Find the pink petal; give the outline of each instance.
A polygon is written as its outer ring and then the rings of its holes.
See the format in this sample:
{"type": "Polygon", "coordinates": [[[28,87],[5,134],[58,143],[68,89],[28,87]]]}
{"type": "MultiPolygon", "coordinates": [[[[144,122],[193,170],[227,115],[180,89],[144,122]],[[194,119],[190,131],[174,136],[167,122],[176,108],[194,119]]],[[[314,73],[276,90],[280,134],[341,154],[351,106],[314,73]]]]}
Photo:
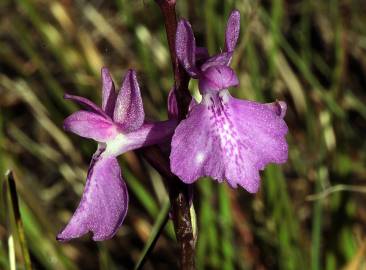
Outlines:
{"type": "Polygon", "coordinates": [[[235,51],[234,50],[239,36],[240,30],[240,14],[238,10],[233,10],[235,11],[232,11],[228,20],[226,29],[225,38],[225,50],[229,52],[235,51]]]}
{"type": "Polygon", "coordinates": [[[114,84],[108,69],[104,67],[101,71],[102,81],[103,86],[102,89],[102,109],[111,117],[113,117],[113,114],[117,96],[115,90],[114,84]]]}
{"type": "Polygon", "coordinates": [[[217,55],[213,56],[206,60],[204,64],[201,66],[201,70],[204,71],[211,67],[216,66],[228,66],[230,63],[233,53],[231,52],[224,52],[217,55]]]}
{"type": "Polygon", "coordinates": [[[178,117],[178,107],[175,93],[174,90],[175,92],[174,86],[169,92],[168,96],[168,100],[167,105],[168,115],[169,119],[177,119],[178,117]]]}
{"type": "Polygon", "coordinates": [[[114,123],[110,120],[98,114],[86,111],[78,111],[67,117],[64,121],[64,129],[72,132],[82,137],[89,138],[93,139],[99,142],[105,142],[109,140],[114,138],[118,133],[118,129],[114,123]]]}
{"type": "Polygon", "coordinates": [[[202,103],[193,107],[188,117],[179,124],[172,139],[172,149],[170,157],[172,171],[186,183],[191,183],[204,176],[209,176],[220,181],[227,180],[232,187],[239,185],[243,187],[248,191],[253,193],[258,190],[260,181],[259,170],[263,169],[265,165],[271,162],[282,163],[287,160],[287,144],[285,138],[287,127],[284,121],[269,108],[265,105],[254,102],[235,99],[230,96],[226,90],[219,93],[204,95],[202,103]]]}
{"type": "Polygon", "coordinates": [[[84,106],[90,111],[94,112],[107,118],[109,118],[109,116],[100,108],[91,101],[83,97],[67,94],[65,94],[63,98],[68,99],[78,103],[84,106]]]}
{"type": "Polygon", "coordinates": [[[81,236],[89,232],[93,232],[93,241],[99,241],[109,239],[113,237],[122,223],[126,215],[128,207],[128,194],[126,185],[122,178],[120,168],[117,159],[113,157],[99,157],[94,157],[91,163],[84,192],[78,207],[65,229],[57,236],[57,240],[62,241],[67,241],[81,236]]]}
{"type": "Polygon", "coordinates": [[[134,131],[117,136],[114,140],[107,142],[107,147],[104,154],[111,156],[117,156],[122,154],[128,151],[151,145],[164,143],[170,140],[172,136],[177,125],[177,120],[173,119],[154,123],[147,123],[143,124],[140,128],[134,131]]]}
{"type": "MultiPolygon", "coordinates": [[[[176,37],[175,48],[177,56],[180,62],[186,70],[191,76],[197,76],[197,70],[195,65],[196,63],[196,48],[194,35],[190,23],[186,20],[180,20],[177,27],[176,37]]],[[[204,53],[201,48],[198,53],[204,53]]]]}
{"type": "Polygon", "coordinates": [[[118,95],[115,106],[113,118],[115,122],[119,123],[123,131],[130,131],[138,129],[143,123],[145,117],[141,95],[139,86],[137,80],[135,71],[129,69],[123,80],[122,86],[118,95]]]}
{"type": "Polygon", "coordinates": [[[275,101],[277,102],[268,103],[264,104],[266,105],[278,115],[279,117],[284,118],[285,115],[287,110],[287,104],[285,102],[281,101],[275,101]]]}
{"type": "Polygon", "coordinates": [[[248,146],[248,150],[250,150],[250,158],[254,161],[255,167],[261,170],[269,163],[281,164],[286,162],[288,158],[288,145],[285,137],[288,131],[287,125],[283,119],[283,114],[279,114],[268,108],[267,104],[263,104],[251,101],[242,100],[231,98],[229,102],[233,117],[233,120],[236,124],[239,134],[245,134],[241,141],[248,146]]]}

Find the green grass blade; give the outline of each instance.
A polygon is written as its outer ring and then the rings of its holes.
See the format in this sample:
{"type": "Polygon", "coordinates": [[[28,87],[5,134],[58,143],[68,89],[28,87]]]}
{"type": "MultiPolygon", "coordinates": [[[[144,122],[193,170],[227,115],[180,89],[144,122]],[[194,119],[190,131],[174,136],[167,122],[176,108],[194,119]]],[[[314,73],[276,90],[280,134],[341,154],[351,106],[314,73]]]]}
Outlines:
{"type": "Polygon", "coordinates": [[[217,226],[217,216],[212,205],[214,191],[213,184],[211,179],[204,179],[206,180],[201,180],[199,184],[201,197],[200,220],[200,225],[198,229],[197,257],[197,264],[203,269],[207,267],[206,262],[210,267],[214,268],[219,266],[221,261],[219,254],[220,246],[219,242],[219,238],[217,226]],[[201,235],[204,235],[202,240],[201,235]],[[200,242],[203,240],[205,242],[200,242]]]}
{"type": "Polygon", "coordinates": [[[15,219],[15,223],[19,240],[19,242],[21,249],[24,261],[24,266],[26,270],[30,270],[32,269],[30,257],[24,231],[24,227],[20,212],[18,197],[16,186],[13,173],[14,172],[10,171],[7,176],[7,180],[8,190],[10,196],[11,208],[13,210],[13,214],[15,219]]]}
{"type": "Polygon", "coordinates": [[[159,209],[155,199],[154,199],[150,193],[144,186],[130,171],[131,170],[125,170],[124,172],[125,176],[124,178],[128,184],[128,188],[132,191],[139,201],[144,207],[149,214],[150,216],[154,218],[159,213],[159,209]]]}
{"type": "Polygon", "coordinates": [[[222,184],[219,187],[219,205],[220,217],[222,241],[222,248],[221,246],[223,257],[221,265],[222,265],[222,269],[226,270],[230,270],[234,269],[234,265],[235,253],[233,239],[234,236],[233,231],[233,220],[232,216],[230,200],[229,196],[228,187],[222,184]]]}
{"type": "MultiPolygon", "coordinates": [[[[321,199],[314,202],[314,207],[312,225],[312,234],[311,257],[311,270],[317,270],[321,269],[321,263],[320,258],[321,252],[320,247],[321,249],[321,242],[322,220],[322,207],[323,202],[321,199]]],[[[316,193],[320,192],[322,184],[325,180],[327,172],[326,168],[319,168],[318,177],[315,189],[316,193]]]]}
{"type": "Polygon", "coordinates": [[[164,204],[157,217],[149,237],[139,258],[134,268],[136,270],[142,269],[144,263],[153,249],[155,245],[155,244],[162,232],[162,231],[167,223],[169,214],[170,206],[170,202],[167,200],[164,204]]]}

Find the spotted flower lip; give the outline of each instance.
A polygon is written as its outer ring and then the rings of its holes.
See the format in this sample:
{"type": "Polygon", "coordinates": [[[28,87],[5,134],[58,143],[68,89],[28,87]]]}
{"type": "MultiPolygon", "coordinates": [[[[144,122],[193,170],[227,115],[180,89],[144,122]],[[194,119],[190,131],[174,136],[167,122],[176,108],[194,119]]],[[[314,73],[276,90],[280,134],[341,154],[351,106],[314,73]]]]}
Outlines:
{"type": "Polygon", "coordinates": [[[122,223],[126,215],[128,207],[128,192],[118,163],[117,156],[131,150],[154,144],[158,144],[170,139],[177,124],[175,119],[152,123],[145,122],[145,117],[141,95],[135,71],[128,70],[123,80],[121,89],[117,95],[113,81],[107,68],[101,70],[103,83],[102,92],[102,108],[85,98],[66,94],[64,98],[72,100],[84,106],[87,109],[78,111],[66,118],[64,122],[64,129],[83,137],[92,139],[98,142],[98,147],[91,160],[87,176],[86,185],[80,203],[68,224],[57,236],[58,241],[67,241],[79,237],[91,231],[95,241],[105,240],[113,237],[122,223]]]}
{"type": "Polygon", "coordinates": [[[259,171],[264,169],[267,164],[272,163],[280,164],[286,162],[288,157],[288,147],[285,136],[289,130],[284,120],[287,107],[285,102],[281,101],[265,104],[251,101],[236,99],[229,94],[228,87],[239,86],[239,81],[234,71],[229,67],[240,32],[240,13],[235,9],[230,15],[227,24],[225,38],[225,48],[223,52],[209,58],[206,50],[200,47],[196,47],[194,35],[189,22],[185,20],[179,22],[176,35],[176,53],[181,64],[192,78],[198,79],[202,102],[191,104],[187,117],[177,126],[172,139],[170,159],[171,170],[185,183],[194,183],[199,177],[209,176],[220,182],[225,181],[233,188],[240,186],[252,193],[258,192],[260,177],[259,171]]]}

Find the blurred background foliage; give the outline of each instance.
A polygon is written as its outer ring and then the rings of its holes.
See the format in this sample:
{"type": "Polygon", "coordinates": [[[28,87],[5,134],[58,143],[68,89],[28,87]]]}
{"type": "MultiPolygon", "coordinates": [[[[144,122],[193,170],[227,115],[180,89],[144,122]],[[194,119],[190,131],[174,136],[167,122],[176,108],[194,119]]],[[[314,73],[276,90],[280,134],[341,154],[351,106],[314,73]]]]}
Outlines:
{"type": "MultiPolygon", "coordinates": [[[[228,186],[205,179],[195,184],[195,203],[199,235],[197,245],[197,269],[343,269],[347,270],[366,269],[366,167],[366,92],[366,6],[363,0],[290,1],[178,0],[177,13],[191,21],[199,45],[207,45],[211,54],[223,48],[224,30],[228,15],[233,8],[240,9],[242,21],[241,36],[232,64],[240,80],[240,87],[230,90],[234,96],[264,102],[280,99],[288,103],[287,121],[289,128],[289,162],[282,166],[270,166],[263,172],[261,190],[253,196],[242,189],[232,190],[228,186]]],[[[147,117],[151,119],[166,119],[166,99],[173,82],[170,61],[161,13],[153,0],[117,0],[113,1],[91,0],[0,0],[0,219],[0,269],[26,269],[28,253],[34,269],[131,269],[138,260],[160,211],[166,211],[166,192],[161,178],[138,153],[127,153],[120,158],[131,197],[127,218],[116,236],[112,240],[96,243],[88,236],[66,243],[58,243],[54,237],[70,218],[80,199],[90,158],[95,149],[95,143],[64,132],[61,121],[79,107],[62,99],[65,92],[80,95],[99,103],[101,99],[100,68],[105,65],[110,68],[118,86],[127,67],[138,70],[147,117]],[[5,173],[9,169],[14,170],[24,231],[19,230],[19,222],[5,173]]],[[[143,269],[175,269],[177,265],[177,249],[170,221],[143,269]]],[[[198,97],[197,84],[193,80],[190,85],[193,96],[198,97]]]]}

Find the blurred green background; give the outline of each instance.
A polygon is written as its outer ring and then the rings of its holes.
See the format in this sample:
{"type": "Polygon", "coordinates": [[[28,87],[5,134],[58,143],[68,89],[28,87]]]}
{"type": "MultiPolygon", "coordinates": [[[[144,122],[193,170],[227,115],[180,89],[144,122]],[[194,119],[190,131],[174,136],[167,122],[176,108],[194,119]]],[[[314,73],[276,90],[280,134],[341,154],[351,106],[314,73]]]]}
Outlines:
{"type": "MultiPolygon", "coordinates": [[[[260,192],[253,196],[242,189],[232,190],[228,186],[205,179],[195,184],[195,204],[199,234],[196,260],[198,269],[343,269],[347,270],[366,269],[366,142],[366,6],[363,0],[290,1],[216,0],[194,1],[178,0],[177,13],[191,21],[199,45],[208,47],[211,54],[223,49],[226,20],[232,8],[240,9],[242,21],[241,36],[232,64],[240,80],[240,87],[230,90],[234,96],[264,102],[280,99],[288,103],[287,121],[289,128],[289,161],[284,166],[270,166],[263,172],[260,192]]],[[[109,67],[118,86],[127,67],[138,70],[146,113],[149,119],[166,119],[166,97],[172,83],[170,60],[161,13],[153,0],[117,0],[113,1],[91,0],[0,0],[0,269],[26,269],[28,253],[34,269],[131,269],[138,260],[160,211],[165,211],[166,192],[160,176],[140,155],[132,152],[122,156],[120,160],[130,193],[129,211],[124,224],[112,240],[96,243],[88,236],[66,243],[58,243],[54,238],[67,222],[76,208],[84,186],[88,164],[97,144],[62,131],[62,120],[79,107],[61,97],[66,92],[87,97],[99,104],[101,99],[100,69],[104,65],[109,67]],[[4,173],[11,168],[15,175],[26,242],[17,228],[4,173]]],[[[170,221],[143,269],[177,269],[178,251],[170,221]]],[[[197,82],[193,81],[189,85],[193,95],[198,96],[197,82]]]]}

